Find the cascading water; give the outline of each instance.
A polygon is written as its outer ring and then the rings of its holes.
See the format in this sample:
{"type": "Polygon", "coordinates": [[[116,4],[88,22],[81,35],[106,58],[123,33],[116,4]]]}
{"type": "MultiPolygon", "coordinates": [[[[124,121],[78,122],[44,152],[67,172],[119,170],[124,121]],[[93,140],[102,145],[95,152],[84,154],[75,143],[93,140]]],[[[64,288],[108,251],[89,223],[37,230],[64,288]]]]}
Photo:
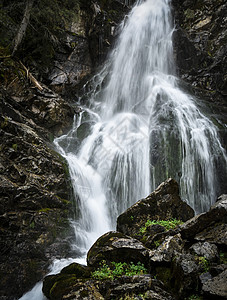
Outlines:
{"type": "Polygon", "coordinates": [[[208,118],[199,111],[192,96],[186,94],[178,88],[178,81],[175,75],[172,44],[173,25],[169,0],[148,0],[138,2],[131,12],[126,21],[121,23],[121,32],[116,46],[108,62],[101,72],[94,79],[95,83],[93,87],[88,105],[70,133],[55,140],[58,149],[68,162],[75,192],[79,198],[79,205],[81,214],[77,222],[74,222],[76,238],[76,245],[87,250],[98,236],[114,227],[117,216],[136,201],[145,196],[160,183],[171,176],[179,180],[181,188],[181,195],[198,213],[207,210],[214,201],[217,194],[216,166],[218,161],[226,164],[227,158],[218,138],[216,128],[208,118]],[[84,129],[90,129],[89,135],[81,142],[81,147],[74,147],[75,141],[84,129]]]}
{"type": "Polygon", "coordinates": [[[89,98],[80,116],[75,117],[74,126],[68,134],[56,139],[54,142],[59,152],[67,159],[73,187],[78,201],[79,215],[72,223],[75,229],[75,242],[72,247],[84,258],[88,249],[100,235],[114,228],[117,216],[135,202],[145,196],[161,182],[172,176],[179,180],[181,188],[181,196],[198,212],[207,210],[216,199],[218,182],[215,177],[217,172],[217,163],[227,165],[227,157],[220,143],[216,128],[210,120],[200,112],[192,96],[186,94],[178,88],[178,81],[175,75],[172,44],[173,25],[169,0],[138,1],[127,18],[121,25],[121,32],[116,46],[102,71],[93,78],[93,89],[89,93],[89,98]]]}

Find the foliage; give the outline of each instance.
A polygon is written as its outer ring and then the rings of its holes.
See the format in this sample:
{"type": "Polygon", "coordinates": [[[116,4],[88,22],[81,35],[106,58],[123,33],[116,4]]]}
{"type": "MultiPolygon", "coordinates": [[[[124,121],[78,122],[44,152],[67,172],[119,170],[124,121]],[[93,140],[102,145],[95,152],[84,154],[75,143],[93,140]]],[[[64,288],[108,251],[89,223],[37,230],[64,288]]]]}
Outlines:
{"type": "MultiPolygon", "coordinates": [[[[70,31],[70,26],[74,20],[78,19],[79,4],[79,0],[67,0],[63,1],[57,0],[38,0],[40,1],[35,1],[32,9],[29,24],[27,28],[26,33],[17,55],[27,65],[33,66],[41,72],[46,70],[51,63],[63,32],[70,31]]],[[[0,47],[12,47],[15,36],[22,20],[25,7],[26,0],[10,1],[4,1],[0,6],[0,47]]]]}
{"type": "Polygon", "coordinates": [[[164,227],[166,231],[172,229],[176,228],[179,224],[180,225],[184,223],[180,220],[175,219],[165,220],[150,220],[148,219],[145,224],[145,226],[140,228],[140,233],[143,234],[147,231],[148,227],[155,225],[160,225],[164,227]]]}
{"type": "Polygon", "coordinates": [[[205,272],[208,272],[209,270],[210,263],[209,262],[205,257],[201,256],[199,258],[199,264],[201,265],[205,272]]]}
{"type": "Polygon", "coordinates": [[[109,266],[106,262],[107,261],[101,261],[100,266],[96,271],[92,272],[92,278],[100,280],[109,279],[113,280],[114,278],[124,276],[122,275],[130,276],[139,275],[147,273],[147,271],[143,264],[139,262],[135,265],[132,261],[130,264],[119,262],[111,262],[109,266]]]}

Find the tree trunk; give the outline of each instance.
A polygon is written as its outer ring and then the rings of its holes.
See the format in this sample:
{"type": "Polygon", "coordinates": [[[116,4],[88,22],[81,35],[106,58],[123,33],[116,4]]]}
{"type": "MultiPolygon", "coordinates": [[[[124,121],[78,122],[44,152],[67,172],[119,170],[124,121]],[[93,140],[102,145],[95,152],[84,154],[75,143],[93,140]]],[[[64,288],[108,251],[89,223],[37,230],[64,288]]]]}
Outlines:
{"type": "Polygon", "coordinates": [[[20,27],[14,40],[14,45],[12,55],[14,55],[16,51],[17,51],[20,44],[25,34],[29,21],[31,13],[31,11],[33,6],[34,0],[27,0],[26,7],[24,13],[24,14],[20,27]]]}

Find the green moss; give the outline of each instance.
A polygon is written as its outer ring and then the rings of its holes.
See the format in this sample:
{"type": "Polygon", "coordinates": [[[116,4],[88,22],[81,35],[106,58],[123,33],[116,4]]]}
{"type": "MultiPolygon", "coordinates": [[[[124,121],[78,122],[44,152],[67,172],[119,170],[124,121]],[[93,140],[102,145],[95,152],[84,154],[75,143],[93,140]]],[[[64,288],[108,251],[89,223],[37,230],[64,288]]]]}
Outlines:
{"type": "Polygon", "coordinates": [[[32,229],[36,228],[35,227],[35,225],[34,221],[30,223],[29,227],[32,229]]]}
{"type": "Polygon", "coordinates": [[[188,19],[193,19],[194,17],[194,11],[190,9],[187,9],[184,13],[185,17],[188,19]]]}
{"type": "Polygon", "coordinates": [[[154,246],[157,248],[160,246],[161,242],[160,240],[156,240],[158,241],[154,241],[154,246]]]}
{"type": "Polygon", "coordinates": [[[66,276],[66,278],[62,277],[62,279],[54,283],[51,289],[50,288],[49,296],[50,294],[50,299],[62,299],[62,296],[67,293],[67,292],[75,283],[77,279],[75,276],[66,276]]]}

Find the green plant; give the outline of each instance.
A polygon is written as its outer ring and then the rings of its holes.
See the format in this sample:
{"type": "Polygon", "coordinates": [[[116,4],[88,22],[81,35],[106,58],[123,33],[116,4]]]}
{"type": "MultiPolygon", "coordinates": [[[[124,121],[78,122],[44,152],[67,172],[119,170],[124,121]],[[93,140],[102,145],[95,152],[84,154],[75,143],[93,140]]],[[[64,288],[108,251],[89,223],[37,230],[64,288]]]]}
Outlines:
{"type": "Polygon", "coordinates": [[[147,231],[148,227],[155,225],[160,225],[164,227],[166,231],[173,229],[179,225],[183,224],[184,223],[180,220],[174,219],[175,218],[168,220],[150,220],[148,219],[145,224],[145,226],[140,228],[140,233],[143,234],[147,231]]]}
{"type": "Polygon", "coordinates": [[[157,249],[160,245],[162,243],[160,242],[162,241],[157,240],[159,241],[154,241],[154,244],[157,249]]]}
{"type": "Polygon", "coordinates": [[[210,266],[209,262],[205,257],[201,256],[199,258],[199,264],[201,265],[205,272],[208,272],[209,270],[209,266],[210,266]]]}
{"type": "Polygon", "coordinates": [[[119,262],[112,262],[108,265],[106,261],[102,261],[99,268],[93,272],[92,273],[92,278],[100,280],[109,279],[113,280],[114,278],[123,276],[124,275],[128,276],[132,276],[146,273],[147,271],[143,264],[139,262],[136,265],[132,262],[128,264],[124,262],[125,263],[119,262]]]}

